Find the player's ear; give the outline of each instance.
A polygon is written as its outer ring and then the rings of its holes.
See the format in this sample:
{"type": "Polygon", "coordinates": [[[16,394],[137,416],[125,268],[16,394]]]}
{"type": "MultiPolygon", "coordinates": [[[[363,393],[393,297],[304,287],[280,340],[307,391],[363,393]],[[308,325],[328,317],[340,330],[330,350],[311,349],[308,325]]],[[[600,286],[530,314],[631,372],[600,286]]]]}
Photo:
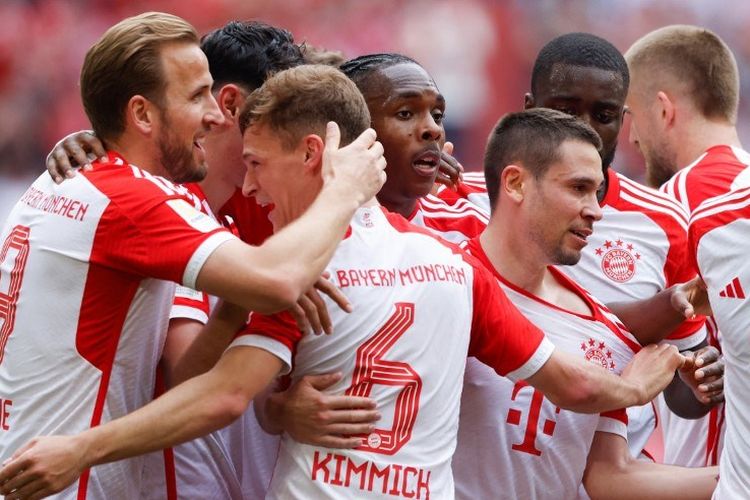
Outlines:
{"type": "Polygon", "coordinates": [[[669,96],[664,91],[659,91],[656,95],[660,111],[660,117],[662,122],[665,127],[670,127],[674,124],[675,112],[675,104],[669,96]]]}
{"type": "Polygon", "coordinates": [[[506,197],[512,200],[516,203],[520,203],[523,199],[528,173],[522,166],[514,164],[506,166],[501,173],[500,186],[500,197],[506,197]]]}
{"type": "Polygon", "coordinates": [[[136,95],[131,97],[127,104],[125,111],[125,118],[126,124],[130,124],[143,134],[149,134],[153,131],[154,121],[158,115],[156,106],[148,99],[140,95],[136,95]]]}
{"type": "Polygon", "coordinates": [[[535,101],[534,97],[532,93],[526,93],[524,97],[524,110],[526,110],[531,109],[535,107],[535,101]]]}
{"type": "Polygon", "coordinates": [[[322,157],[325,144],[322,138],[315,134],[309,134],[302,139],[302,146],[304,150],[304,157],[305,171],[317,175],[319,174],[322,166],[322,157]]]}
{"type": "Polygon", "coordinates": [[[234,122],[237,121],[241,112],[247,96],[245,92],[240,87],[235,84],[226,84],[221,87],[217,94],[217,102],[225,118],[234,122]]]}

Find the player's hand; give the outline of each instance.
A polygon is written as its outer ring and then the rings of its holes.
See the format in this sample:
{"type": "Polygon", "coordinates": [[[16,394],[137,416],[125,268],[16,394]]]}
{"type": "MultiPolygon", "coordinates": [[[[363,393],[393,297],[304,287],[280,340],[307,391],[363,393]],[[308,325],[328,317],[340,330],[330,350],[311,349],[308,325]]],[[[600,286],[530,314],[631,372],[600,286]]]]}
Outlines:
{"type": "Polygon", "coordinates": [[[369,398],[349,396],[335,396],[321,392],[341,380],[341,373],[309,375],[303,377],[286,391],[271,395],[266,404],[276,407],[268,413],[275,417],[284,431],[297,442],[332,448],[354,448],[362,444],[362,438],[353,435],[369,434],[374,428],[374,424],[380,417],[374,401],[369,398]]]}
{"type": "Polygon", "coordinates": [[[687,319],[691,319],[698,315],[708,316],[712,314],[711,308],[708,298],[707,288],[700,276],[697,276],[689,281],[672,287],[672,294],[670,298],[673,307],[687,319]]]}
{"type": "Polygon", "coordinates": [[[107,154],[102,142],[94,135],[93,131],[84,130],[68,135],[57,143],[48,155],[46,161],[47,170],[55,182],[59,184],[66,178],[72,178],[75,174],[75,167],[81,167],[85,170],[91,169],[91,163],[97,159],[105,158],[107,154]]]}
{"type": "Polygon", "coordinates": [[[685,364],[685,359],[674,345],[665,344],[653,344],[643,347],[631,360],[621,373],[621,377],[628,380],[640,389],[640,393],[638,406],[646,404],[655,398],[673,380],[675,371],[681,368],[685,364]]]}
{"type": "Polygon", "coordinates": [[[724,401],[723,387],[724,383],[724,360],[716,347],[706,346],[697,351],[685,353],[686,361],[682,368],[678,371],[680,377],[685,384],[692,389],[693,393],[698,401],[705,405],[712,406],[724,401]]]}
{"type": "Polygon", "coordinates": [[[379,191],[386,179],[385,169],[386,161],[383,155],[383,145],[376,140],[376,132],[372,129],[367,129],[360,136],[347,146],[339,148],[340,140],[340,131],[338,125],[330,121],[327,125],[323,160],[322,173],[325,184],[329,186],[337,186],[342,193],[349,197],[353,197],[357,204],[361,205],[374,197],[379,191]]]}
{"type": "Polygon", "coordinates": [[[457,159],[452,156],[454,147],[451,142],[446,142],[443,146],[441,153],[441,159],[437,175],[435,181],[436,183],[443,184],[450,188],[455,190],[462,179],[464,168],[457,159]]]}
{"type": "Polygon", "coordinates": [[[35,438],[14,453],[12,457],[5,462],[0,470],[0,492],[7,500],[22,499],[33,499],[42,498],[62,490],[74,482],[87,467],[84,457],[86,448],[78,443],[76,436],[46,436],[35,438]]]}
{"type": "Polygon", "coordinates": [[[333,324],[326,305],[318,292],[322,292],[330,298],[344,311],[348,313],[352,311],[352,306],[345,295],[329,280],[330,274],[326,271],[317,281],[314,286],[301,296],[297,303],[290,311],[301,331],[307,334],[311,331],[317,335],[324,333],[329,334],[333,333],[333,324]]]}

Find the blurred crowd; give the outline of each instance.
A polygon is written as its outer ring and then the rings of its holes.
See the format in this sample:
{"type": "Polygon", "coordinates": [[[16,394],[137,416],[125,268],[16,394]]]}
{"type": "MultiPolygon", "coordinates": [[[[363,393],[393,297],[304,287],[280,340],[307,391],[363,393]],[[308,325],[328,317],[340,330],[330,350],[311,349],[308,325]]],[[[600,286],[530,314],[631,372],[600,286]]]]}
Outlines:
{"type": "MultiPolygon", "coordinates": [[[[717,32],[730,46],[738,59],[744,96],[750,91],[750,34],[746,28],[750,17],[750,3],[691,0],[632,0],[619,2],[598,0],[284,0],[3,0],[0,4],[0,186],[40,172],[46,152],[62,135],[89,126],[80,104],[77,81],[84,54],[93,41],[120,18],[148,10],[160,10],[176,14],[190,21],[203,33],[234,19],[259,19],[291,30],[297,41],[343,52],[348,58],[370,52],[399,51],[419,60],[432,74],[448,101],[446,120],[449,139],[456,143],[456,155],[468,169],[479,169],[486,136],[492,125],[503,113],[520,109],[528,88],[532,63],[540,47],[554,36],[571,31],[586,31],[608,39],[624,52],[636,38],[659,26],[678,23],[703,25],[717,32]]],[[[642,178],[642,161],[627,144],[627,125],[624,129],[615,166],[637,180],[642,178]]],[[[741,100],[739,129],[742,137],[750,133],[750,105],[741,100]]]]}

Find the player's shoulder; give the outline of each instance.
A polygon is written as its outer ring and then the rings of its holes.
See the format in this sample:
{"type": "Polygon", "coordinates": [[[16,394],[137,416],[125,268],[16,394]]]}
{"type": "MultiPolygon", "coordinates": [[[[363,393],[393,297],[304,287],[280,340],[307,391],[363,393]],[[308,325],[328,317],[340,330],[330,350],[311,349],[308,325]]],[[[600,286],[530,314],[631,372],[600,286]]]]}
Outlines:
{"type": "Polygon", "coordinates": [[[725,226],[736,220],[750,218],[750,187],[745,187],[707,200],[700,204],[693,213],[690,220],[690,230],[693,238],[698,238],[710,231],[719,227],[725,226]]]}
{"type": "Polygon", "coordinates": [[[106,162],[94,162],[93,170],[84,174],[93,185],[115,203],[129,206],[135,208],[141,206],[154,204],[170,198],[181,198],[198,210],[202,210],[202,202],[199,196],[184,185],[176,184],[163,177],[149,173],[148,171],[126,161],[122,156],[110,152],[106,162]]]}
{"type": "Polygon", "coordinates": [[[615,173],[619,182],[621,202],[617,208],[644,213],[650,217],[663,227],[668,226],[677,226],[684,231],[687,227],[688,221],[688,214],[683,206],[667,194],[634,181],[619,173],[615,173]]]}

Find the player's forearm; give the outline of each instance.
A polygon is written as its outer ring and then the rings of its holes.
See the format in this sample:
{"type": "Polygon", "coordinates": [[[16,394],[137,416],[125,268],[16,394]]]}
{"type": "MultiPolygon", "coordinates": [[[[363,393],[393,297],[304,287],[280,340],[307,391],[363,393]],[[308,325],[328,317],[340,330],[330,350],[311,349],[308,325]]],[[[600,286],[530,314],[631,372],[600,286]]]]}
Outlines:
{"type": "Polygon", "coordinates": [[[625,302],[610,303],[606,306],[620,319],[627,328],[638,340],[641,345],[646,345],[659,342],[682,323],[685,319],[681,312],[676,310],[671,303],[671,289],[666,289],[647,299],[625,302]]]}
{"type": "Polygon", "coordinates": [[[79,435],[79,443],[86,451],[86,462],[91,466],[132,457],[178,444],[212,432],[229,424],[244,412],[253,396],[275,377],[281,366],[281,360],[261,349],[245,347],[232,349],[228,352],[233,358],[219,368],[189,380],[133,413],[91,429],[79,435]],[[238,352],[243,349],[247,355],[238,352]]]}
{"type": "Polygon", "coordinates": [[[599,462],[590,463],[584,476],[584,484],[588,494],[592,500],[695,500],[710,499],[718,481],[718,467],[694,468],[679,467],[636,460],[632,460],[626,465],[599,462]]]}
{"type": "Polygon", "coordinates": [[[679,376],[675,375],[673,380],[664,391],[664,400],[671,411],[682,418],[689,419],[697,419],[706,415],[710,410],[713,405],[707,405],[697,400],[692,390],[679,376]]]}
{"type": "Polygon", "coordinates": [[[645,396],[643,388],[604,369],[575,356],[556,350],[544,366],[534,375],[527,380],[533,386],[543,392],[550,401],[562,408],[581,413],[599,413],[641,404],[645,396]]]}
{"type": "MultiPolygon", "coordinates": [[[[214,366],[248,317],[248,311],[236,305],[222,301],[213,312],[207,324],[202,326],[193,340],[180,356],[167,363],[170,369],[168,374],[169,384],[172,387],[209,370],[214,366]]],[[[170,343],[170,332],[168,332],[167,343],[170,343]]]]}

